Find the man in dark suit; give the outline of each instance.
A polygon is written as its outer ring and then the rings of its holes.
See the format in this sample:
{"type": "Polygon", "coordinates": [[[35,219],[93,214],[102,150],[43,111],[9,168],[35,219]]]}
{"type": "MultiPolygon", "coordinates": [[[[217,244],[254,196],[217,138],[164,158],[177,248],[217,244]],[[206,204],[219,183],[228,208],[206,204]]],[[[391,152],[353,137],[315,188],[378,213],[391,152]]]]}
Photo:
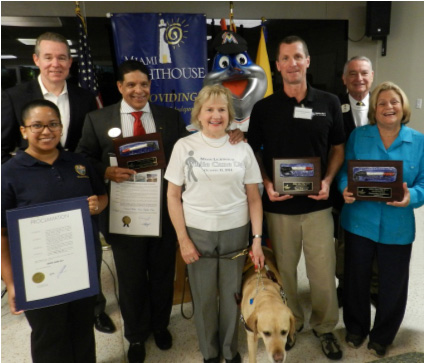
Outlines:
{"type": "MultiPolygon", "coordinates": [[[[2,164],[10,159],[16,148],[27,148],[27,141],[21,137],[20,128],[23,124],[21,117],[21,111],[29,101],[43,98],[51,101],[57,105],[60,111],[62,124],[64,125],[61,140],[61,146],[70,151],[74,151],[81,136],[84,120],[87,113],[97,108],[95,96],[90,92],[67,82],[72,61],[69,45],[65,37],[57,33],[47,32],[37,37],[33,59],[40,71],[38,79],[2,91],[1,133],[1,150],[2,164]]],[[[101,292],[97,298],[94,321],[96,329],[102,332],[111,333],[116,330],[114,324],[105,312],[106,300],[101,292]]],[[[100,272],[101,260],[101,253],[98,253],[99,259],[98,263],[100,272]]]]}
{"type": "MultiPolygon", "coordinates": [[[[168,214],[166,204],[166,185],[164,185],[162,196],[162,237],[135,237],[119,234],[108,234],[108,212],[105,213],[106,225],[104,231],[107,240],[112,246],[119,284],[120,307],[124,322],[125,336],[130,343],[128,358],[130,363],[143,362],[145,358],[145,342],[152,331],[157,345],[162,351],[172,347],[172,337],[168,329],[173,300],[173,291],[175,267],[176,243],[177,239],[168,214]]],[[[133,125],[140,122],[132,113],[142,111],[141,123],[145,133],[161,132],[165,156],[168,161],[175,142],[181,137],[187,135],[185,125],[178,111],[149,103],[151,81],[148,68],[140,62],[126,61],[119,66],[117,86],[123,97],[121,102],[90,113],[86,116],[82,137],[76,151],[83,153],[93,164],[103,179],[119,183],[127,180],[135,174],[133,170],[110,165],[110,154],[114,152],[111,129],[118,129],[124,138],[137,135],[133,125]]]]}
{"type": "MultiPolygon", "coordinates": [[[[340,95],[339,99],[341,103],[345,132],[347,141],[352,131],[357,127],[368,124],[368,114],[370,93],[370,89],[372,85],[374,75],[371,60],[364,56],[354,56],[345,63],[344,70],[342,77],[343,82],[347,89],[347,93],[340,95]]],[[[341,195],[334,186],[334,208],[336,247],[336,275],[339,281],[337,291],[339,306],[342,306],[344,257],[344,232],[339,223],[339,214],[344,202],[342,195],[341,195]]],[[[371,290],[374,302],[377,288],[373,281],[374,286],[371,290]]]]}
{"type": "Polygon", "coordinates": [[[2,106],[1,121],[2,131],[1,140],[2,164],[11,157],[11,153],[17,148],[26,148],[28,142],[22,139],[19,129],[22,124],[20,113],[26,103],[32,100],[45,98],[57,104],[61,112],[61,118],[64,125],[64,133],[61,139],[61,145],[70,151],[74,151],[81,136],[82,128],[86,113],[96,109],[97,107],[94,95],[89,91],[66,82],[72,62],[69,46],[66,39],[62,35],[48,32],[39,36],[36,42],[35,51],[33,55],[34,62],[40,69],[39,78],[2,91],[2,106]]]}

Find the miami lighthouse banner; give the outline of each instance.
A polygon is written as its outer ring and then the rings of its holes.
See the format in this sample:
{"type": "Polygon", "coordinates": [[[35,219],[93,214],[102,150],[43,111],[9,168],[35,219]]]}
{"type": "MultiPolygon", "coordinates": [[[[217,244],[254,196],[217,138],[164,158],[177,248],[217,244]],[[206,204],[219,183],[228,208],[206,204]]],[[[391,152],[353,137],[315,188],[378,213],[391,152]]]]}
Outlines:
{"type": "Polygon", "coordinates": [[[149,69],[152,82],[151,91],[151,102],[179,110],[185,122],[189,124],[192,107],[198,92],[202,87],[207,68],[206,18],[204,14],[151,13],[131,13],[127,14],[111,14],[111,18],[117,63],[119,64],[126,60],[135,60],[144,63],[149,69]]]}

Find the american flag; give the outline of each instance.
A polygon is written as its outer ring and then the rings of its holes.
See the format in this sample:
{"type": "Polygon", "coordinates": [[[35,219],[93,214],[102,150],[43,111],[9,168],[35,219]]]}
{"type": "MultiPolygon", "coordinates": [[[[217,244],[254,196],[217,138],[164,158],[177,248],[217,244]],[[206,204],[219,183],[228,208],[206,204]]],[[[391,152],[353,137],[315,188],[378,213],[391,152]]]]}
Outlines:
{"type": "Polygon", "coordinates": [[[79,83],[80,87],[90,90],[96,97],[97,104],[98,108],[102,108],[103,106],[99,89],[97,78],[94,70],[94,66],[92,61],[91,52],[88,42],[87,31],[86,25],[79,6],[77,2],[76,9],[76,13],[78,25],[79,38],[78,43],[78,52],[79,68],[78,73],[79,83]]]}

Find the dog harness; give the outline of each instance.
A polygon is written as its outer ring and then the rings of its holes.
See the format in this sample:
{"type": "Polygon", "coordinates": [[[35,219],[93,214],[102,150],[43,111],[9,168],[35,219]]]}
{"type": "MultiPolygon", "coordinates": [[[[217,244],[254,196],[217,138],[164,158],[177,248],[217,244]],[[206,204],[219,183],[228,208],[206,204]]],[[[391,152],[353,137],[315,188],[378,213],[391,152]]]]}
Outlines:
{"type": "MultiPolygon", "coordinates": [[[[273,271],[272,272],[266,264],[264,266],[266,270],[266,277],[276,284],[280,287],[280,295],[285,305],[287,305],[287,297],[281,285],[278,281],[273,271]]],[[[259,269],[257,272],[257,284],[255,296],[249,300],[249,304],[253,304],[255,298],[259,292],[266,289],[263,284],[262,275],[259,269]],[[259,285],[262,284],[262,288],[259,291],[259,285]]],[[[247,324],[244,318],[243,314],[240,314],[240,320],[244,326],[247,331],[254,332],[247,324]]],[[[240,294],[236,294],[236,301],[238,305],[240,305],[242,296],[240,294]]],[[[253,262],[252,265],[247,267],[243,273],[245,273],[253,266],[253,262]]]]}

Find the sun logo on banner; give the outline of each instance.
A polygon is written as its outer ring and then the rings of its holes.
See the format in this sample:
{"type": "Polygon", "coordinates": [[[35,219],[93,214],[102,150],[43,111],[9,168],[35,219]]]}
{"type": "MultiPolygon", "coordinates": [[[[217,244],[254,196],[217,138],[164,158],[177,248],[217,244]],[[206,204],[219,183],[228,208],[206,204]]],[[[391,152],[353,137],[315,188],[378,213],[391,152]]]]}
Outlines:
{"type": "Polygon", "coordinates": [[[160,19],[159,25],[159,62],[163,64],[168,63],[172,63],[170,51],[170,46],[172,46],[175,50],[177,46],[180,47],[180,43],[184,43],[184,38],[187,38],[188,28],[189,24],[185,24],[186,20],[184,20],[180,23],[178,18],[175,22],[172,18],[170,23],[165,23],[164,19],[160,19]]]}

